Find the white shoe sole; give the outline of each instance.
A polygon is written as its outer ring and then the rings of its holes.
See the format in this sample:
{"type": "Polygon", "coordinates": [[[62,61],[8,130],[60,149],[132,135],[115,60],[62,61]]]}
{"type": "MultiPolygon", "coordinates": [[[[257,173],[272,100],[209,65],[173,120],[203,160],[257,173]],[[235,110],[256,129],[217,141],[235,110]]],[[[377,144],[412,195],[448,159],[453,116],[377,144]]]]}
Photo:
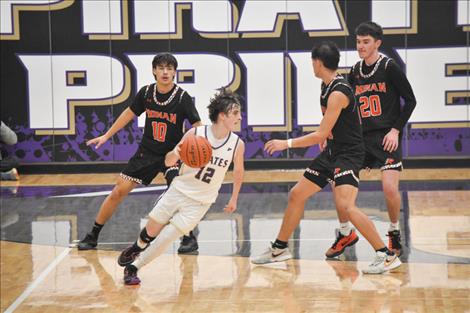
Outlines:
{"type": "Polygon", "coordinates": [[[389,265],[382,268],[368,269],[363,269],[362,272],[364,274],[381,274],[392,270],[397,268],[401,266],[402,263],[398,257],[396,257],[393,261],[393,262],[389,264],[389,265]]]}
{"type": "Polygon", "coordinates": [[[281,255],[277,257],[269,259],[261,260],[252,259],[251,262],[253,264],[257,265],[268,264],[273,263],[286,261],[292,258],[292,256],[289,252],[289,254],[281,255]]]}

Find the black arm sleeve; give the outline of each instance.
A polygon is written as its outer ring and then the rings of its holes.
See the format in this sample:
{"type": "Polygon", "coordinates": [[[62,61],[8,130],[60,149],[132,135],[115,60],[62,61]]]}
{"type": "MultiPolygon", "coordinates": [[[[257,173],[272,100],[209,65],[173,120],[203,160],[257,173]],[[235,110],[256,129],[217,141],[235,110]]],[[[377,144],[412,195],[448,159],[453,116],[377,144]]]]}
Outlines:
{"type": "Polygon", "coordinates": [[[145,107],[144,103],[145,99],[145,95],[147,88],[147,86],[145,86],[141,88],[135,97],[133,101],[129,107],[133,113],[137,116],[139,116],[145,111],[145,107]]]}
{"type": "Polygon", "coordinates": [[[398,119],[394,122],[393,128],[401,131],[405,125],[408,121],[416,105],[416,99],[411,86],[405,74],[392,59],[387,66],[386,71],[387,79],[390,81],[397,91],[400,97],[404,99],[404,106],[398,119]]]}
{"type": "Polygon", "coordinates": [[[184,108],[188,121],[192,124],[193,124],[200,121],[201,120],[192,98],[186,91],[182,96],[181,103],[181,104],[184,108]]]}

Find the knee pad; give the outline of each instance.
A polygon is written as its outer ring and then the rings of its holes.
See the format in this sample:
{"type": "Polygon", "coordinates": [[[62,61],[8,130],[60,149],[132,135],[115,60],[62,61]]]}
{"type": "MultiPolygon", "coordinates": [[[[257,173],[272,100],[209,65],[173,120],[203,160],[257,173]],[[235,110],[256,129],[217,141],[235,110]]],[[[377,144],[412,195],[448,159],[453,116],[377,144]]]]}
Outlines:
{"type": "Polygon", "coordinates": [[[142,241],[143,242],[147,244],[151,243],[156,237],[152,237],[148,235],[146,228],[145,226],[140,233],[140,236],[139,236],[142,241]]]}

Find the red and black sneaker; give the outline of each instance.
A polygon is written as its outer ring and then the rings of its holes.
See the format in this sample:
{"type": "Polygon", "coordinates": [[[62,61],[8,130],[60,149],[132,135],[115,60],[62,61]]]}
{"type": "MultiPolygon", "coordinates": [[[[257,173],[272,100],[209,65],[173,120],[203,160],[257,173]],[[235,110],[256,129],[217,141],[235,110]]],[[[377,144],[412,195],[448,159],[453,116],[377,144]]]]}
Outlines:
{"type": "Polygon", "coordinates": [[[389,238],[388,248],[389,250],[394,252],[397,256],[400,256],[402,252],[401,238],[400,231],[398,230],[392,230],[394,231],[389,231],[387,235],[389,238]]]}
{"type": "Polygon", "coordinates": [[[344,252],[345,248],[354,245],[359,239],[354,229],[352,229],[349,235],[345,236],[340,233],[342,232],[338,232],[338,235],[333,245],[329,248],[325,254],[327,258],[333,258],[340,255],[344,252]]]}

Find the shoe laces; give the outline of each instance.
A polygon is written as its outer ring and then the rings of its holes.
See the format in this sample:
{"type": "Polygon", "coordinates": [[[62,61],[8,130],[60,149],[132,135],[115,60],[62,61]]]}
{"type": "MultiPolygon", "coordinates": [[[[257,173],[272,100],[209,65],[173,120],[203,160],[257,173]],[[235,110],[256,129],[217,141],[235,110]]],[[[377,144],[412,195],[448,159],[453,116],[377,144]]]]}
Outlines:
{"type": "Polygon", "coordinates": [[[192,239],[190,236],[183,236],[183,238],[181,242],[181,244],[186,245],[190,243],[192,239]]]}
{"type": "Polygon", "coordinates": [[[387,258],[387,254],[385,253],[377,253],[374,259],[370,265],[371,266],[376,266],[384,262],[384,260],[387,258]]]}

